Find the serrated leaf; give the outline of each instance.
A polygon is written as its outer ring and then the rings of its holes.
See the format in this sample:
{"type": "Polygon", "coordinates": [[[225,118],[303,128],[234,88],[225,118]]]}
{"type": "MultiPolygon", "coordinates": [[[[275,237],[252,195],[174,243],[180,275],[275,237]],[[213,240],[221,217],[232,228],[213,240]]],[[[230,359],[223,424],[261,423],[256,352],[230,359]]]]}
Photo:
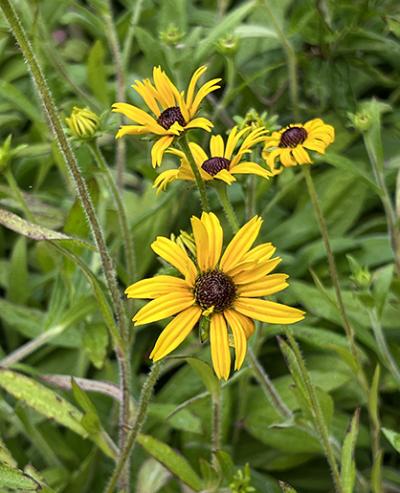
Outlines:
{"type": "Polygon", "coordinates": [[[203,488],[201,479],[193,469],[185,458],[177,453],[168,445],[151,436],[142,434],[138,436],[137,441],[150,455],[160,462],[173,474],[195,491],[201,491],[203,488]]]}
{"type": "Polygon", "coordinates": [[[39,491],[42,489],[40,484],[21,470],[12,468],[4,464],[0,465],[0,487],[7,488],[15,490],[32,491],[39,491]]]}

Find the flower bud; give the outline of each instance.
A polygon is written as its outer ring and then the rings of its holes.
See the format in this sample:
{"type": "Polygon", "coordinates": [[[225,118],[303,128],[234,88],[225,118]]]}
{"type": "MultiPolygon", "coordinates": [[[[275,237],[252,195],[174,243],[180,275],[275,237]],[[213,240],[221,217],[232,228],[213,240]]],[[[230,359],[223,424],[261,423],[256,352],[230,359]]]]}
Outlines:
{"type": "Polygon", "coordinates": [[[371,284],[372,280],[371,274],[367,268],[361,266],[351,255],[346,255],[348,260],[352,274],[350,278],[358,289],[364,290],[369,288],[371,284]]]}
{"type": "Polygon", "coordinates": [[[226,56],[231,56],[235,55],[238,49],[239,45],[239,38],[236,36],[230,34],[228,35],[223,37],[218,40],[217,43],[216,48],[219,53],[226,56]]]}
{"type": "Polygon", "coordinates": [[[65,119],[66,122],[70,131],[73,136],[82,139],[90,139],[94,137],[99,126],[99,117],[93,112],[88,108],[81,108],[74,106],[71,115],[65,119]]]}
{"type": "Polygon", "coordinates": [[[278,130],[279,126],[277,123],[277,115],[270,115],[265,111],[261,114],[257,112],[254,108],[251,108],[245,115],[244,117],[234,116],[234,120],[237,124],[240,130],[247,127],[258,128],[263,127],[270,131],[278,130]]]}
{"type": "Polygon", "coordinates": [[[175,24],[171,23],[167,28],[166,30],[159,33],[159,37],[161,41],[165,44],[169,46],[176,46],[183,37],[185,33],[181,31],[175,24]]]}

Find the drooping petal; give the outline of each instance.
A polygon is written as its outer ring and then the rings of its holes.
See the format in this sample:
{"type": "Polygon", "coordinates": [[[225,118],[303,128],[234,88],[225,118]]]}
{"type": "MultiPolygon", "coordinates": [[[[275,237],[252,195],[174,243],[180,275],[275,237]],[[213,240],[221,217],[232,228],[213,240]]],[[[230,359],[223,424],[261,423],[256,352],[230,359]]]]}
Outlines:
{"type": "Polygon", "coordinates": [[[144,135],[152,132],[148,127],[140,125],[124,125],[119,128],[119,129],[116,135],[116,139],[122,138],[123,136],[128,135],[144,135]]]}
{"type": "Polygon", "coordinates": [[[271,175],[272,176],[271,172],[268,171],[257,164],[252,162],[243,162],[235,166],[230,170],[232,174],[254,174],[262,177],[266,179],[269,179],[271,175]]]}
{"type": "Polygon", "coordinates": [[[228,312],[239,321],[240,324],[246,335],[247,339],[249,339],[254,332],[255,328],[254,320],[244,315],[233,309],[229,309],[224,311],[224,316],[228,312]]]}
{"type": "Polygon", "coordinates": [[[242,227],[235,235],[227,247],[221,259],[220,266],[223,271],[227,271],[235,267],[242,259],[251,247],[257,237],[261,227],[262,220],[259,216],[255,216],[242,227]]]}
{"type": "Polygon", "coordinates": [[[185,125],[185,129],[196,128],[200,128],[208,132],[210,132],[213,127],[214,126],[212,122],[206,118],[202,117],[198,117],[191,120],[185,125]]]}
{"type": "Polygon", "coordinates": [[[201,308],[194,306],[186,309],[173,318],[169,324],[164,329],[157,340],[155,345],[149,357],[154,361],[157,361],[166,356],[180,345],[187,337],[201,316],[201,308]]]}
{"type": "Polygon", "coordinates": [[[143,298],[148,298],[150,299],[159,297],[172,292],[177,292],[190,293],[190,285],[183,279],[166,275],[159,275],[152,278],[140,280],[126,288],[125,293],[128,298],[138,299],[143,298]]]}
{"type": "Polygon", "coordinates": [[[233,308],[244,315],[260,321],[275,324],[291,324],[299,321],[304,318],[304,311],[278,303],[270,301],[254,298],[238,297],[234,303],[233,308]]]}
{"type": "Polygon", "coordinates": [[[309,155],[302,145],[299,145],[293,149],[292,152],[293,155],[298,164],[309,164],[312,162],[309,155]]]}
{"type": "Polygon", "coordinates": [[[236,181],[236,179],[228,170],[224,169],[221,170],[213,176],[214,179],[218,179],[230,185],[234,182],[236,181]]]}
{"type": "Polygon", "coordinates": [[[238,288],[237,292],[240,296],[245,297],[261,297],[273,294],[279,292],[288,287],[288,283],[285,280],[289,277],[285,274],[276,273],[278,274],[274,274],[268,275],[261,279],[257,281],[252,282],[240,285],[238,288]]]}
{"type": "Polygon", "coordinates": [[[229,377],[231,363],[231,359],[229,347],[228,333],[225,320],[222,314],[218,313],[214,313],[211,319],[210,326],[210,337],[211,353],[214,370],[219,379],[223,379],[227,380],[229,377]]]}
{"type": "MultiPolygon", "coordinates": [[[[170,169],[172,170],[167,170],[159,174],[156,178],[153,184],[153,188],[157,188],[157,193],[158,195],[161,191],[165,191],[168,185],[172,182],[178,179],[179,171],[180,170],[174,169],[170,169]]],[[[179,178],[181,178],[180,175],[179,178]]]]}
{"type": "Polygon", "coordinates": [[[226,310],[224,313],[226,319],[231,329],[233,336],[234,340],[235,352],[235,364],[234,369],[238,371],[241,367],[245,358],[247,350],[247,341],[245,329],[242,326],[240,318],[236,314],[235,310],[226,310]]]}
{"type": "Polygon", "coordinates": [[[160,236],[152,243],[151,247],[153,251],[182,273],[188,283],[193,286],[197,273],[195,265],[189,257],[184,249],[168,238],[160,236]]]}
{"type": "Polygon", "coordinates": [[[221,253],[223,241],[223,231],[219,221],[216,215],[212,213],[202,213],[201,220],[205,227],[207,232],[208,240],[209,244],[208,251],[209,249],[208,268],[210,269],[214,269],[218,263],[221,253]]]}
{"type": "Polygon", "coordinates": [[[154,133],[161,135],[165,135],[166,131],[153,117],[142,110],[130,104],[126,103],[114,103],[112,106],[112,111],[114,112],[121,113],[135,122],[146,126],[154,133]]]}
{"type": "Polygon", "coordinates": [[[151,150],[152,164],[153,167],[160,166],[162,161],[165,150],[170,146],[173,141],[174,137],[175,136],[165,135],[155,142],[151,150]]]}
{"type": "Polygon", "coordinates": [[[168,317],[180,312],[193,305],[195,301],[193,295],[194,293],[177,291],[159,297],[151,301],[141,308],[132,319],[135,323],[136,326],[154,322],[168,317]]]}

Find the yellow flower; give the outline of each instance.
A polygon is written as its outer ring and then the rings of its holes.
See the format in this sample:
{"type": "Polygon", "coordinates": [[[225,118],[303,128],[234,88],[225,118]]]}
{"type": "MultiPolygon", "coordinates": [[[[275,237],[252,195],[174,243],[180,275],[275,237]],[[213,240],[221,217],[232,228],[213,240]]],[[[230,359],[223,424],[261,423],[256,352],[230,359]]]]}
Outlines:
{"type": "MultiPolygon", "coordinates": [[[[249,153],[254,146],[265,139],[266,130],[262,127],[253,129],[250,126],[240,130],[235,126],[231,131],[228,137],[225,145],[223,137],[220,135],[211,136],[209,145],[210,151],[209,157],[204,150],[196,143],[190,141],[189,145],[193,159],[199,169],[201,177],[205,181],[210,181],[214,179],[221,180],[230,185],[237,179],[232,175],[239,174],[255,174],[267,178],[273,175],[256,163],[248,160],[241,160],[249,153]],[[241,140],[243,142],[235,153],[235,148],[241,140]]],[[[194,176],[188,161],[188,156],[180,150],[171,148],[167,152],[177,155],[181,159],[179,169],[167,170],[160,174],[155,181],[153,187],[157,189],[157,193],[165,189],[169,183],[177,179],[194,181],[194,176]]]]}
{"type": "Polygon", "coordinates": [[[70,117],[64,118],[72,134],[76,137],[84,139],[88,139],[94,137],[99,125],[99,117],[92,111],[88,107],[82,108],[74,106],[70,117]]]}
{"type": "Polygon", "coordinates": [[[179,91],[166,74],[160,67],[153,67],[153,83],[148,79],[138,81],[132,86],[142,98],[150,110],[155,115],[154,117],[137,107],[126,103],[115,103],[112,107],[114,112],[121,113],[138,124],[136,125],[122,125],[115,138],[120,138],[126,135],[135,135],[154,134],[160,137],[153,146],[151,151],[153,167],[160,165],[165,151],[172,143],[174,139],[186,130],[193,128],[201,128],[209,132],[214,125],[207,119],[200,117],[195,118],[202,100],[210,93],[221,87],[217,84],[221,79],[213,79],[207,82],[195,93],[196,85],[203,73],[208,69],[205,65],[195,71],[188,86],[187,93],[179,91]]]}
{"type": "Polygon", "coordinates": [[[196,248],[195,262],[191,259],[184,249],[167,237],[158,237],[152,245],[152,250],[179,271],[182,277],[160,275],[137,282],[126,289],[127,298],[140,298],[152,300],[139,310],[133,318],[136,326],[155,322],[168,317],[174,317],[167,325],[160,335],[150,356],[155,361],[165,357],[182,343],[203,315],[210,318],[210,330],[209,334],[212,360],[215,372],[219,378],[228,379],[231,366],[228,327],[232,333],[236,355],[234,368],[238,370],[242,365],[247,351],[247,340],[254,332],[254,320],[275,324],[290,324],[304,319],[304,311],[261,298],[278,292],[287,287],[287,274],[269,274],[280,262],[281,258],[272,258],[276,248],[269,242],[251,248],[260,231],[262,219],[256,216],[244,225],[232,239],[221,256],[223,243],[223,230],[217,217],[212,213],[203,213],[200,219],[192,216],[191,222],[196,248]]]}
{"type": "Polygon", "coordinates": [[[281,167],[275,168],[275,162],[278,157],[281,164],[285,167],[289,167],[306,164],[311,164],[312,161],[306,149],[324,154],[326,149],[334,140],[335,136],[335,132],[333,127],[324,123],[321,119],[313,119],[304,124],[294,124],[273,133],[265,139],[265,146],[263,152],[263,156],[267,164],[270,168],[273,174],[279,174],[284,168],[281,167]]]}

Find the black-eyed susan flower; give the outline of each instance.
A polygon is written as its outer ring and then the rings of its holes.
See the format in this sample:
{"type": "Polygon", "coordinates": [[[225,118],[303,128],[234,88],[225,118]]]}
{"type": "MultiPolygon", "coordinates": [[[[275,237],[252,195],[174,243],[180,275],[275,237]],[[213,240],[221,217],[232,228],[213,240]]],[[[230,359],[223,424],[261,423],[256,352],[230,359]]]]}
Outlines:
{"type": "Polygon", "coordinates": [[[320,154],[324,154],[327,147],[334,141],[335,135],[334,128],[330,125],[326,124],[320,119],[314,119],[302,124],[292,124],[285,128],[275,132],[265,138],[265,146],[263,152],[263,156],[267,164],[270,168],[273,174],[278,174],[286,167],[313,163],[307,150],[315,151],[320,154]],[[283,167],[276,167],[275,163],[278,158],[283,167]]]}
{"type": "MultiPolygon", "coordinates": [[[[225,144],[222,135],[217,135],[211,136],[209,146],[210,151],[209,155],[197,144],[193,142],[188,143],[194,161],[199,170],[201,176],[204,181],[210,181],[215,179],[220,180],[230,185],[236,180],[234,174],[255,174],[267,179],[271,173],[256,163],[246,158],[254,146],[265,140],[266,130],[262,127],[253,129],[249,126],[241,130],[234,126],[229,135],[225,144]],[[240,142],[240,147],[235,150],[240,142]]],[[[189,163],[189,158],[183,151],[172,148],[167,151],[180,157],[180,168],[172,170],[166,170],[157,177],[154,183],[154,187],[158,192],[165,189],[169,183],[177,179],[194,181],[195,177],[189,163]]]]}
{"type": "Polygon", "coordinates": [[[153,67],[153,82],[148,79],[141,81],[136,81],[132,87],[137,91],[154,116],[133,105],[125,103],[115,103],[112,107],[114,112],[121,113],[138,124],[134,125],[122,125],[115,138],[120,138],[126,135],[136,135],[153,134],[160,137],[152,147],[151,155],[153,167],[160,165],[164,152],[172,143],[174,139],[186,130],[194,128],[201,128],[209,132],[214,125],[207,119],[202,117],[195,117],[202,101],[208,94],[220,87],[217,83],[222,79],[216,78],[207,82],[195,93],[196,85],[203,73],[207,70],[207,66],[202,66],[193,74],[186,93],[179,91],[166,74],[160,67],[153,67]]]}
{"type": "Polygon", "coordinates": [[[73,136],[82,139],[90,139],[94,137],[99,126],[100,121],[98,116],[92,111],[88,107],[82,108],[74,106],[72,110],[71,115],[65,119],[66,122],[70,131],[73,136]]]}
{"type": "Polygon", "coordinates": [[[287,275],[279,273],[271,274],[272,270],[279,264],[281,258],[272,258],[276,248],[269,242],[251,248],[260,231],[262,219],[256,216],[244,225],[232,239],[221,256],[223,245],[223,231],[218,219],[213,213],[203,213],[200,219],[192,216],[191,222],[196,248],[196,254],[193,260],[180,245],[165,237],[158,237],[152,245],[153,251],[179,271],[182,277],[160,275],[137,282],[126,289],[127,298],[140,298],[152,300],[139,310],[133,318],[135,325],[143,325],[173,316],[160,335],[150,356],[155,361],[165,357],[181,344],[203,315],[210,320],[209,334],[212,360],[215,372],[219,378],[228,379],[231,366],[228,330],[232,333],[236,356],[234,368],[238,369],[242,366],[247,350],[247,340],[254,332],[254,320],[275,324],[289,324],[302,320],[304,316],[304,311],[262,298],[287,288],[287,275]]]}

